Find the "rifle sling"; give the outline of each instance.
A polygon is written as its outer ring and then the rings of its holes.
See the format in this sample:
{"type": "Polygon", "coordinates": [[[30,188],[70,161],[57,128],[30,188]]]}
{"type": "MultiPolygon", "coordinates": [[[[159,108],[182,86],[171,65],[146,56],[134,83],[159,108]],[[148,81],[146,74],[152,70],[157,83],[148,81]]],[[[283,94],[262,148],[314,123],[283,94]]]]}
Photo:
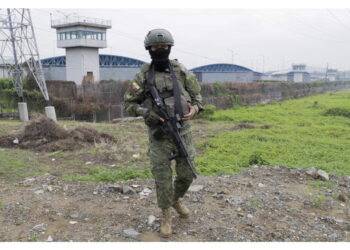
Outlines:
{"type": "MultiPolygon", "coordinates": [[[[178,117],[177,121],[180,121],[183,116],[183,112],[181,104],[181,90],[172,66],[169,60],[169,68],[171,77],[173,84],[173,91],[175,110],[175,118],[178,117]]],[[[154,65],[155,64],[151,63],[147,79],[147,84],[150,85],[154,85],[155,77],[155,72],[154,65]]]]}
{"type": "Polygon", "coordinates": [[[178,119],[179,122],[183,116],[183,112],[181,104],[181,90],[172,66],[169,60],[169,68],[173,84],[173,93],[175,101],[175,116],[176,118],[179,114],[178,119]]]}

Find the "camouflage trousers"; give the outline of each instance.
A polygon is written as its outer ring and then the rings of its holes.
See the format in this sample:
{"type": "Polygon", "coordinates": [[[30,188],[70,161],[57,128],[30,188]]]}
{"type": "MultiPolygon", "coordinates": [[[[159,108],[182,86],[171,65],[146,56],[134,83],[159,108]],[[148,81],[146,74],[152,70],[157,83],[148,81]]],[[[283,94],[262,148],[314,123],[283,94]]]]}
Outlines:
{"type": "MultiPolygon", "coordinates": [[[[176,163],[175,166],[176,176],[173,183],[173,171],[171,167],[171,161],[168,160],[172,155],[178,151],[171,137],[165,136],[157,141],[151,134],[149,137],[149,147],[148,154],[151,160],[152,165],[152,169],[151,171],[155,180],[158,208],[168,208],[172,206],[174,198],[175,199],[183,197],[193,181],[193,176],[191,171],[187,165],[184,158],[175,158],[176,163]]],[[[191,131],[182,136],[186,145],[190,158],[194,166],[195,149],[193,145],[191,131]]]]}

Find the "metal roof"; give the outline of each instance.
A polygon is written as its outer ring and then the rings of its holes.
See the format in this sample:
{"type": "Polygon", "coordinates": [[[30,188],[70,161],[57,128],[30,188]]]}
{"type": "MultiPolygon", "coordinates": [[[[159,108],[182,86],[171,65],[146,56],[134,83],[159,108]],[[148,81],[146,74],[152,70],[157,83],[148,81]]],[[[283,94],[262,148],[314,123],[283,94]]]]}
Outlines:
{"type": "Polygon", "coordinates": [[[146,62],[132,58],[120,56],[104,54],[101,54],[100,56],[99,54],[100,60],[99,60],[101,68],[102,67],[140,67],[146,62]]]}
{"type": "MultiPolygon", "coordinates": [[[[120,56],[114,55],[103,54],[99,55],[99,63],[100,67],[131,67],[138,68],[142,66],[145,62],[135,59],[127,57],[120,56]]],[[[42,59],[41,62],[44,67],[65,67],[66,65],[66,57],[64,56],[56,56],[58,57],[53,57],[42,59]]]]}
{"type": "Polygon", "coordinates": [[[225,72],[254,72],[254,71],[245,67],[233,64],[208,64],[210,65],[206,65],[194,68],[189,71],[196,72],[211,72],[209,73],[218,72],[220,73],[225,72]]]}

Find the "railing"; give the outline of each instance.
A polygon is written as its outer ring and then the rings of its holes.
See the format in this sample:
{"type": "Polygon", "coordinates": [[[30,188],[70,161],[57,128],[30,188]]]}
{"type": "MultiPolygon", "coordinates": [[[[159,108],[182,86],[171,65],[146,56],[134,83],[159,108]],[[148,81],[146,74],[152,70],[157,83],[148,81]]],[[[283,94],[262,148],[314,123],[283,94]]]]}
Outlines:
{"type": "Polygon", "coordinates": [[[80,16],[72,16],[70,17],[66,17],[65,19],[53,20],[51,21],[51,25],[52,27],[57,26],[69,24],[74,23],[83,23],[90,24],[107,26],[111,26],[111,20],[107,20],[96,18],[92,18],[80,16]]]}

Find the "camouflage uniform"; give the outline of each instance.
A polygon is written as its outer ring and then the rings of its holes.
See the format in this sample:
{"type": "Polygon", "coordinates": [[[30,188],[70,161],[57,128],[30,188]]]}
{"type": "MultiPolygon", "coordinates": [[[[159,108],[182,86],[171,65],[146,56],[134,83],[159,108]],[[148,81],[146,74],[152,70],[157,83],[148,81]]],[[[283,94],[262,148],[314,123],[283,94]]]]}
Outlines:
{"type": "MultiPolygon", "coordinates": [[[[171,163],[169,159],[172,154],[178,151],[170,135],[165,135],[160,139],[156,139],[153,135],[158,128],[157,126],[149,127],[149,145],[148,154],[152,163],[152,173],[155,179],[157,195],[157,201],[160,208],[170,208],[174,199],[183,197],[194,179],[189,168],[185,162],[184,158],[176,158],[176,173],[177,175],[173,185],[171,163]]],[[[145,107],[150,110],[155,110],[150,98],[145,96],[145,87],[147,83],[148,73],[150,65],[145,63],[140,71],[134,78],[124,96],[127,114],[131,116],[138,116],[137,111],[138,107],[145,107]]],[[[186,106],[182,105],[186,115],[189,111],[186,103],[191,103],[195,109],[197,113],[203,109],[202,100],[200,93],[200,86],[193,73],[191,73],[181,64],[176,60],[170,60],[182,91],[181,99],[185,100],[186,106]]],[[[173,85],[169,71],[164,72],[155,72],[155,85],[158,90],[161,97],[163,98],[169,112],[173,112],[172,110],[174,105],[172,93],[173,85]]],[[[195,149],[192,142],[191,125],[189,120],[182,122],[182,127],[179,132],[183,137],[191,160],[194,161],[195,153],[195,149]]]]}

